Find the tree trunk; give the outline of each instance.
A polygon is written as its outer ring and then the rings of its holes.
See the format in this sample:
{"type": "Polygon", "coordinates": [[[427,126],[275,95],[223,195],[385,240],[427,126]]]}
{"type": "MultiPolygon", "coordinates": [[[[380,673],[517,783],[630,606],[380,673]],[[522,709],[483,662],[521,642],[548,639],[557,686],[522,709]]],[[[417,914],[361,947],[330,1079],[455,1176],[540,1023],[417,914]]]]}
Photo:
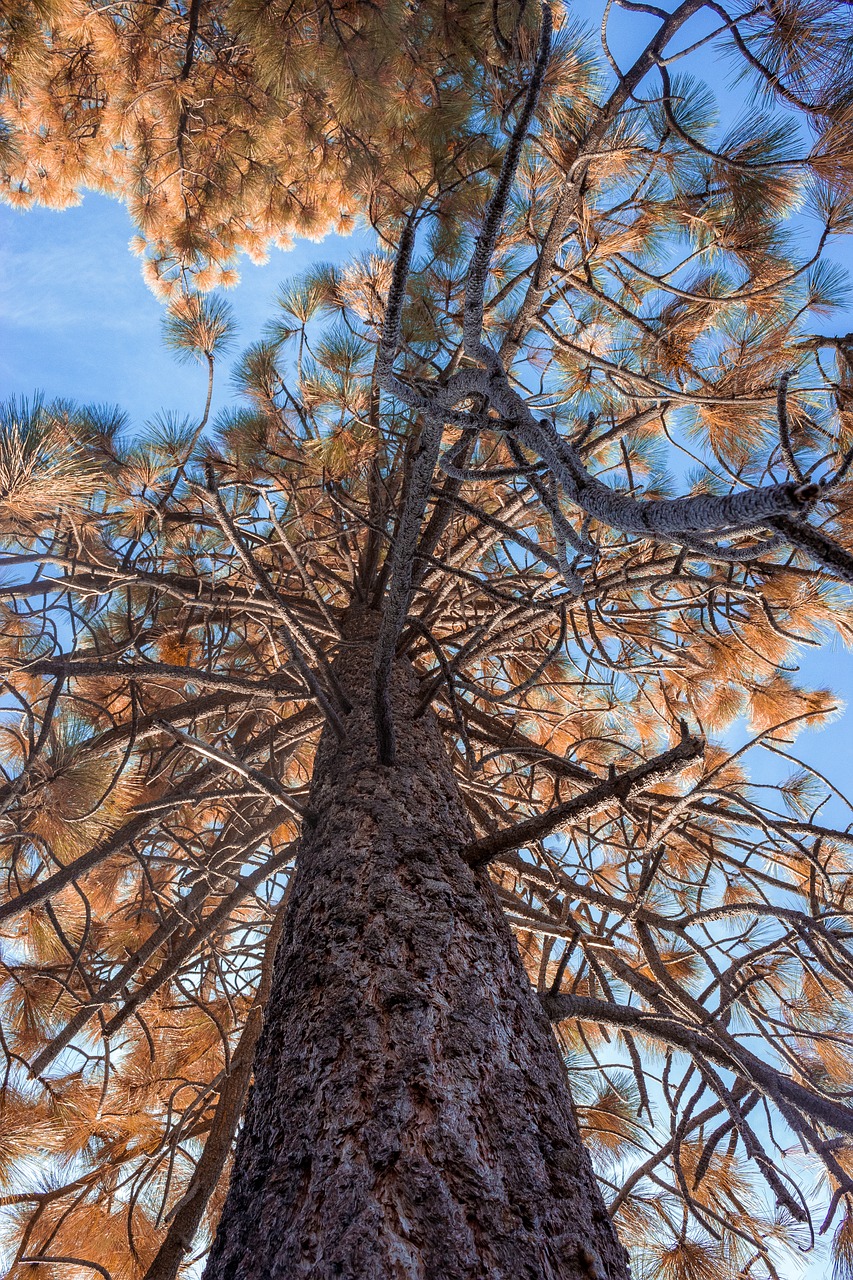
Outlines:
{"type": "Polygon", "coordinates": [[[351,614],[336,671],[353,704],[342,743],[327,730],[318,751],[310,802],[319,822],[304,836],[255,1067],[255,1077],[229,1190],[204,1280],[289,1280],[340,1277],[344,1280],[628,1280],[627,1256],[615,1236],[580,1139],[564,1068],[486,873],[473,873],[459,853],[473,835],[431,712],[415,720],[415,677],[407,663],[397,662],[390,693],[399,749],[395,766],[379,766],[370,696],[371,672],[378,617],[351,614]]]}

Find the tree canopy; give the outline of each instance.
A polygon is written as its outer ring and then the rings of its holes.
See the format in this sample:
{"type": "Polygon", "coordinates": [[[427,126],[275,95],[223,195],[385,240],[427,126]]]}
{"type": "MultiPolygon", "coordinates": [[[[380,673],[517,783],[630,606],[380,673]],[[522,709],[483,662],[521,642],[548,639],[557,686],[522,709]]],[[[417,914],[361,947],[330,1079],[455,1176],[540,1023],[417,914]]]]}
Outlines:
{"type": "MultiPolygon", "coordinates": [[[[397,209],[439,174],[449,200],[451,187],[482,172],[494,156],[480,120],[485,98],[517,91],[497,9],[475,2],[383,5],[231,2],[150,5],[139,0],[113,5],[77,0],[36,4],[14,0],[0,14],[2,47],[3,195],[18,208],[37,202],[59,208],[77,201],[85,188],[116,195],[126,203],[139,232],[135,249],[144,256],[147,280],[160,292],[233,283],[239,251],[261,260],[270,244],[291,245],[293,235],[313,236],[352,229],[356,211],[397,209]],[[393,170],[386,170],[385,156],[394,156],[393,170]]],[[[522,20],[511,15],[506,31],[522,20]]]]}
{"type": "MultiPolygon", "coordinates": [[[[800,646],[851,633],[851,337],[832,329],[846,283],[827,252],[850,228],[851,81],[844,5],[794,3],[741,12],[687,0],[671,13],[622,0],[638,53],[628,68],[558,11],[477,17],[514,72],[509,79],[478,62],[465,81],[466,167],[480,148],[476,181],[430,158],[425,175],[386,154],[377,251],[286,284],[267,333],[237,360],[238,405],[213,423],[160,420],[134,433],[118,411],[37,402],[8,405],[0,434],[5,896],[2,905],[6,1095],[0,1119],[7,1207],[19,1233],[14,1275],[166,1276],[205,1250],[224,1195],[223,1171],[239,1117],[302,825],[312,823],[306,792],[321,726],[343,733],[347,698],[332,669],[346,611],[356,604],[382,614],[373,683],[378,760],[390,768],[397,744],[386,684],[395,652],[414,662],[424,710],[434,708],[477,835],[465,854],[490,869],[530,975],[564,1048],[585,1136],[636,1275],[653,1280],[783,1276],[786,1256],[831,1231],[841,1276],[853,1269],[850,889],[853,837],[842,820],[822,819],[830,786],[795,760],[792,738],[835,712],[830,692],[802,687],[794,661],[800,646]],[[695,76],[696,56],[721,45],[737,61],[755,96],[738,119],[717,126],[713,92],[695,76]],[[784,762],[778,786],[751,782],[748,749],[784,762]],[[807,1195],[794,1153],[802,1146],[821,1183],[807,1195]],[[751,739],[735,750],[731,727],[747,720],[751,739]]],[[[174,302],[165,338],[213,376],[232,340],[227,304],[193,291],[174,302]]],[[[182,32],[203,16],[164,8],[149,17],[171,40],[174,88],[182,32]]],[[[156,40],[129,36],[142,7],[128,4],[127,46],[164,56],[156,40]]],[[[17,122],[19,156],[51,131],[17,122]]],[[[322,39],[335,43],[344,11],[330,10],[322,39]]],[[[211,230],[224,255],[249,241],[211,230]]],[[[172,229],[150,243],[169,260],[172,229]]],[[[25,93],[15,108],[50,115],[25,93]]],[[[65,193],[96,170],[82,165],[65,193]]]]}

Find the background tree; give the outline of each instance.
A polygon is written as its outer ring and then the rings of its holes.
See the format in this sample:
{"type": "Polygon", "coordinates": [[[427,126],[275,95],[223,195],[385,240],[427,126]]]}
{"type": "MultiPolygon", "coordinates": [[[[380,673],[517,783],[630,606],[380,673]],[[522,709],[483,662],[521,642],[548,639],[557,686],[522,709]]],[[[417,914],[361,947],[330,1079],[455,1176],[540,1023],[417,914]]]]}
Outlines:
{"type": "MultiPolygon", "coordinates": [[[[831,696],[799,687],[789,657],[829,626],[849,630],[848,340],[813,331],[842,284],[822,258],[829,236],[848,229],[844,88],[836,9],[719,16],[724,37],[775,95],[818,128],[808,153],[784,118],[749,120],[718,141],[702,86],[674,78],[670,42],[703,7],[685,3],[658,26],[632,68],[607,82],[580,36],[543,18],[524,95],[484,104],[483,131],[511,128],[489,202],[472,183],[449,214],[440,176],[380,231],[398,250],[311,274],[282,292],[280,315],[235,371],[246,400],[208,438],[165,419],[132,438],[117,413],[60,406],[10,407],[2,436],[7,900],[4,904],[7,1207],[19,1220],[15,1274],[171,1275],[206,1249],[225,1196],[225,1173],[266,1005],[267,1025],[209,1274],[348,1274],[625,1275],[584,1158],[543,1013],[554,1021],[606,1203],[641,1276],[776,1276],[779,1257],[832,1226],[839,1266],[851,1259],[849,831],[820,817],[828,786],[796,765],[778,789],[754,786],[724,735],[745,714],[759,746],[786,760],[795,731],[832,713],[831,696]],[[825,1220],[815,1224],[789,1152],[802,1143],[823,1173],[825,1220]],[[789,232],[805,200],[820,217],[815,252],[797,258],[789,232]],[[807,102],[797,79],[807,63],[827,73],[807,102]],[[515,929],[528,983],[505,929],[515,929]]],[[[193,296],[172,310],[167,337],[211,370],[230,337],[224,306],[193,296]]]]}

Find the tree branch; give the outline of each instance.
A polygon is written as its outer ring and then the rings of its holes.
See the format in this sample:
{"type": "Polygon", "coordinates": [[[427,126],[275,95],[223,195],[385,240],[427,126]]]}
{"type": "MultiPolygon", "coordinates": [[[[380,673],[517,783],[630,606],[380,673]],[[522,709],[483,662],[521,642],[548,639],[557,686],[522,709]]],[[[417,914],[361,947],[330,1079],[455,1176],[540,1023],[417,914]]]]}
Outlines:
{"type": "Polygon", "coordinates": [[[373,704],[380,764],[389,765],[394,763],[396,749],[389,686],[396,647],[408,611],[412,588],[415,552],[440,450],[443,428],[442,419],[426,415],[411,470],[391,555],[390,578],[382,605],[382,619],[374,657],[373,678],[373,704]]]}
{"type": "Polygon", "coordinates": [[[853,1108],[823,1096],[798,1083],[752,1053],[727,1034],[725,1047],[708,1034],[676,1019],[590,997],[568,994],[545,995],[539,997],[551,1021],[557,1022],[572,1018],[600,1023],[652,1036],[699,1059],[704,1058],[745,1078],[773,1101],[787,1103],[813,1120],[846,1134],[853,1135],[853,1108]]]}
{"type": "Polygon", "coordinates": [[[267,936],[258,987],[228,1073],[222,1085],[205,1146],[185,1194],[171,1212],[169,1229],[145,1275],[144,1280],[174,1280],[195,1236],[208,1203],[225,1166],[242,1112],[251,1077],[256,1047],[263,1025],[263,1012],[271,989],[275,951],[284,926],[288,893],[282,899],[267,936]]]}
{"type": "Polygon", "coordinates": [[[680,771],[686,764],[702,755],[705,748],[705,740],[685,735],[675,747],[621,774],[601,782],[590,790],[544,813],[517,823],[493,836],[485,837],[467,846],[461,853],[473,868],[483,867],[503,853],[544,838],[567,823],[580,821],[616,799],[623,802],[644,789],[680,771]]]}

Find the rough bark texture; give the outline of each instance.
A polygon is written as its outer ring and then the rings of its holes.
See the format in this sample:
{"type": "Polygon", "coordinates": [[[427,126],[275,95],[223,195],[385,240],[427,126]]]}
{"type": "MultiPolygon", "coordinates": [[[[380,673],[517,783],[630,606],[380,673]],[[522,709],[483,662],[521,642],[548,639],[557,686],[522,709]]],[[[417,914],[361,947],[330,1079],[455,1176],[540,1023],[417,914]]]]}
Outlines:
{"type": "Polygon", "coordinates": [[[473,836],[431,712],[415,721],[415,679],[405,663],[396,663],[390,692],[399,748],[395,766],[378,766],[370,692],[378,618],[372,614],[351,618],[337,671],[353,705],[344,742],[326,733],[318,753],[311,804],[320,821],[304,838],[256,1063],[255,1078],[226,1203],[204,1280],[324,1280],[499,1280],[626,1280],[628,1262],[609,1222],[578,1132],[566,1077],[547,1019],[530,986],[486,873],[471,871],[459,854],[473,836]]]}

